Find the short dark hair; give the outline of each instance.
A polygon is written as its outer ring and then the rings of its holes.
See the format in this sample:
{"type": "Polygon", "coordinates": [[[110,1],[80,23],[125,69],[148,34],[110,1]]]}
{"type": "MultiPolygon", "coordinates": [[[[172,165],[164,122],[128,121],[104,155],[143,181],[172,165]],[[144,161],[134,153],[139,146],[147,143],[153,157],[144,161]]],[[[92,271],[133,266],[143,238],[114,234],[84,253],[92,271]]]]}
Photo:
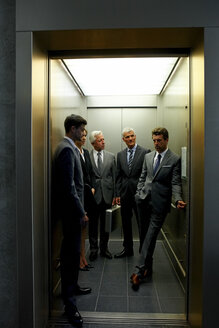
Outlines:
{"type": "Polygon", "coordinates": [[[84,124],[85,126],[87,123],[87,122],[84,118],[79,115],[72,114],[72,115],[66,117],[65,121],[64,122],[65,132],[68,133],[73,125],[74,126],[77,128],[82,125],[84,124]]]}
{"type": "Polygon", "coordinates": [[[152,138],[153,136],[154,135],[162,135],[165,140],[169,138],[169,134],[166,128],[160,127],[158,127],[152,130],[152,138]]]}

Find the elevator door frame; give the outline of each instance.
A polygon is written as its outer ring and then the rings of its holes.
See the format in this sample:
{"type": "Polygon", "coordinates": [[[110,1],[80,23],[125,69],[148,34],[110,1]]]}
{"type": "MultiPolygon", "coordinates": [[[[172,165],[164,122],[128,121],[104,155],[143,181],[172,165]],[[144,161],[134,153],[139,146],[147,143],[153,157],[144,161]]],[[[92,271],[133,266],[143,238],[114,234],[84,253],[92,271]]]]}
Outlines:
{"type": "MultiPolygon", "coordinates": [[[[19,323],[23,328],[36,327],[41,327],[40,322],[47,323],[49,311],[48,304],[48,285],[47,274],[36,275],[35,270],[47,272],[48,268],[47,248],[48,234],[38,236],[34,222],[33,202],[34,176],[32,157],[34,152],[33,145],[33,117],[32,112],[34,107],[33,98],[42,97],[42,101],[40,105],[48,110],[48,86],[45,82],[44,91],[40,90],[40,94],[33,87],[32,83],[36,76],[33,68],[38,57],[39,62],[43,62],[45,72],[40,72],[39,85],[48,75],[48,58],[53,51],[68,54],[73,51],[102,52],[102,48],[112,52],[129,52],[136,55],[136,48],[140,52],[145,51],[149,54],[171,53],[191,52],[192,60],[192,71],[191,134],[192,151],[190,160],[198,165],[191,167],[191,215],[192,235],[189,244],[189,262],[191,269],[189,273],[190,279],[189,289],[188,320],[194,322],[202,322],[202,267],[203,255],[202,251],[203,243],[203,222],[204,214],[203,205],[199,199],[204,197],[204,165],[202,160],[204,156],[204,147],[199,147],[204,144],[204,41],[202,28],[148,28],[150,29],[90,30],[23,32],[16,32],[16,157],[17,217],[18,275],[18,301],[19,323]],[[43,258],[36,252],[35,245],[36,241],[35,237],[39,237],[40,247],[44,248],[42,254],[43,258]],[[40,300],[38,297],[39,286],[42,291],[40,300]],[[194,266],[193,262],[199,264],[194,266]]],[[[44,163],[44,182],[42,188],[42,196],[47,187],[47,159],[44,163]]],[[[48,126],[45,126],[40,117],[36,124],[43,126],[48,139],[48,126]]],[[[44,210],[44,220],[46,225],[48,221],[46,204],[44,210]]],[[[48,149],[45,144],[40,153],[47,153],[48,149]]]]}
{"type": "MultiPolygon", "coordinates": [[[[138,52],[136,49],[135,52],[126,50],[121,52],[117,50],[115,53],[107,51],[99,51],[97,56],[97,51],[71,51],[63,52],[63,56],[61,51],[55,52],[50,52],[50,56],[49,59],[78,58],[85,58],[90,57],[94,58],[121,57],[126,57],[149,56],[149,57],[176,56],[183,57],[189,57],[189,53],[188,49],[179,49],[168,53],[164,50],[155,51],[155,55],[150,51],[145,50],[138,52]]],[[[122,316],[117,315],[117,320],[126,321],[127,319],[127,324],[133,320],[133,323],[139,320],[145,320],[145,322],[150,323],[155,320],[157,324],[159,322],[167,322],[169,319],[171,323],[185,323],[188,318],[188,291],[185,296],[185,314],[170,314],[168,318],[168,314],[158,313],[152,315],[150,314],[140,314],[138,313],[128,314],[128,319],[122,316]]],[[[112,320],[116,313],[110,314],[104,312],[104,314],[98,313],[98,317],[100,316],[101,320],[106,320],[106,323],[112,320]]],[[[86,315],[86,319],[92,322],[96,314],[92,312],[89,312],[84,315],[86,315]]],[[[186,286],[186,291],[188,288],[188,277],[187,279],[186,286]]],[[[50,105],[49,107],[49,118],[50,116],[50,105]]],[[[187,234],[187,245],[189,236],[187,234]]],[[[188,252],[188,248],[186,245],[186,252],[188,252]]],[[[49,149],[49,153],[51,154],[51,149],[49,149]]],[[[189,143],[188,145],[189,151],[190,151],[189,143]]],[[[51,263],[49,267],[52,267],[51,263]]],[[[49,126],[49,131],[51,130],[49,126]]],[[[57,317],[54,318],[57,320],[57,317]]],[[[189,216],[187,219],[189,220],[189,216]]],[[[190,123],[190,117],[189,120],[190,123]]]]}

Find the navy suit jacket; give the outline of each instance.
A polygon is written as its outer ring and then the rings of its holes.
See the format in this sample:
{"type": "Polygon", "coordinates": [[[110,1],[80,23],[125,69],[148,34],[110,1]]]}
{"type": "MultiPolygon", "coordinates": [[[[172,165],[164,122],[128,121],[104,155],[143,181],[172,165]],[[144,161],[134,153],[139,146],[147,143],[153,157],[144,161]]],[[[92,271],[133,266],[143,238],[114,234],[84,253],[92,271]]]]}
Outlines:
{"type": "Polygon", "coordinates": [[[89,185],[91,189],[92,188],[95,188],[95,176],[92,165],[89,152],[87,149],[83,149],[84,153],[84,157],[85,159],[84,161],[81,156],[81,164],[83,173],[84,184],[89,185]]]}
{"type": "Polygon", "coordinates": [[[127,152],[128,148],[125,149],[121,151],[117,154],[117,163],[116,186],[116,197],[126,198],[127,197],[134,196],[136,192],[137,185],[142,169],[145,154],[151,151],[149,150],[144,148],[138,145],[137,145],[135,153],[132,164],[131,170],[129,171],[127,160],[127,152]]]}
{"type": "Polygon", "coordinates": [[[83,202],[84,192],[83,176],[82,171],[80,159],[80,155],[70,142],[68,139],[64,138],[59,144],[56,149],[53,160],[53,185],[54,199],[56,208],[60,210],[60,213],[68,214],[69,218],[74,218],[78,223],[83,218],[85,214],[83,202]]]}

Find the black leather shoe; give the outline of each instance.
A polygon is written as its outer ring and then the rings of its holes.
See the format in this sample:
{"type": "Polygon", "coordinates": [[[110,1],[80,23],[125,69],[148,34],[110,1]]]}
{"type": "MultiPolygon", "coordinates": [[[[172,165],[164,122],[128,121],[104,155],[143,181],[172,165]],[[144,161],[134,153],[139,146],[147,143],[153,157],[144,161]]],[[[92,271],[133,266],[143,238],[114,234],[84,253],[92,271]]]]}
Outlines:
{"type": "Polygon", "coordinates": [[[127,257],[135,255],[134,254],[133,250],[129,251],[128,251],[124,249],[121,251],[121,252],[114,255],[114,258],[120,258],[127,257]]]}
{"type": "Polygon", "coordinates": [[[86,265],[85,267],[79,267],[79,271],[89,271],[89,269],[86,265]]]}
{"type": "Polygon", "coordinates": [[[91,261],[95,261],[97,258],[97,251],[91,251],[91,252],[89,256],[89,260],[91,261]]]}
{"type": "Polygon", "coordinates": [[[137,273],[133,273],[130,278],[132,285],[133,290],[137,291],[139,289],[139,285],[144,282],[146,282],[150,277],[151,279],[152,273],[152,267],[146,268],[144,265],[140,267],[136,266],[139,270],[137,273]]]}
{"type": "Polygon", "coordinates": [[[76,295],[85,295],[91,293],[91,289],[92,290],[90,287],[83,287],[85,288],[78,286],[76,290],[76,295]]]}
{"type": "Polygon", "coordinates": [[[94,268],[95,267],[89,264],[88,263],[85,267],[88,269],[94,268]]]}
{"type": "Polygon", "coordinates": [[[100,252],[100,256],[103,257],[110,259],[112,259],[112,254],[108,251],[110,250],[105,250],[107,251],[102,251],[100,252]]]}
{"type": "Polygon", "coordinates": [[[75,327],[82,327],[83,321],[83,320],[78,310],[77,309],[76,307],[75,309],[70,311],[66,311],[65,313],[68,319],[69,323],[75,327]]]}

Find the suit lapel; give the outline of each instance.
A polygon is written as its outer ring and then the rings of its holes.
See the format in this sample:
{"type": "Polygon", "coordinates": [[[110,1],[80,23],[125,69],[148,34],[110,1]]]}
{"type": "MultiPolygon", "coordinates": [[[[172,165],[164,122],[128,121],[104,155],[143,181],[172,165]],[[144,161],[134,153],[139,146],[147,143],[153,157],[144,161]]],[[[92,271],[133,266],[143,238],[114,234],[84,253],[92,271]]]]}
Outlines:
{"type": "Polygon", "coordinates": [[[149,167],[151,171],[152,176],[153,174],[153,168],[154,158],[156,153],[157,152],[153,151],[151,152],[150,152],[148,156],[150,156],[149,159],[149,167]]]}
{"type": "Polygon", "coordinates": [[[107,160],[108,155],[105,151],[104,149],[103,152],[103,162],[102,173],[102,175],[106,166],[107,162],[108,158],[107,160]]]}
{"type": "MultiPolygon", "coordinates": [[[[159,172],[162,166],[166,164],[170,156],[170,154],[171,154],[169,149],[168,149],[164,157],[157,170],[154,176],[155,178],[156,176],[159,172]]],[[[152,168],[153,166],[153,161],[152,163],[152,168]]]]}
{"type": "Polygon", "coordinates": [[[94,171],[97,176],[100,176],[99,171],[96,165],[94,158],[94,154],[92,153],[94,153],[92,149],[91,151],[91,156],[90,157],[91,161],[94,171]]]}
{"type": "Polygon", "coordinates": [[[129,170],[127,160],[127,154],[128,148],[126,148],[122,151],[121,156],[121,163],[123,167],[126,172],[127,175],[129,175],[129,170]]]}
{"type": "Polygon", "coordinates": [[[131,169],[130,172],[132,171],[137,162],[140,155],[140,150],[138,145],[137,145],[134,156],[132,163],[131,169]]]}

